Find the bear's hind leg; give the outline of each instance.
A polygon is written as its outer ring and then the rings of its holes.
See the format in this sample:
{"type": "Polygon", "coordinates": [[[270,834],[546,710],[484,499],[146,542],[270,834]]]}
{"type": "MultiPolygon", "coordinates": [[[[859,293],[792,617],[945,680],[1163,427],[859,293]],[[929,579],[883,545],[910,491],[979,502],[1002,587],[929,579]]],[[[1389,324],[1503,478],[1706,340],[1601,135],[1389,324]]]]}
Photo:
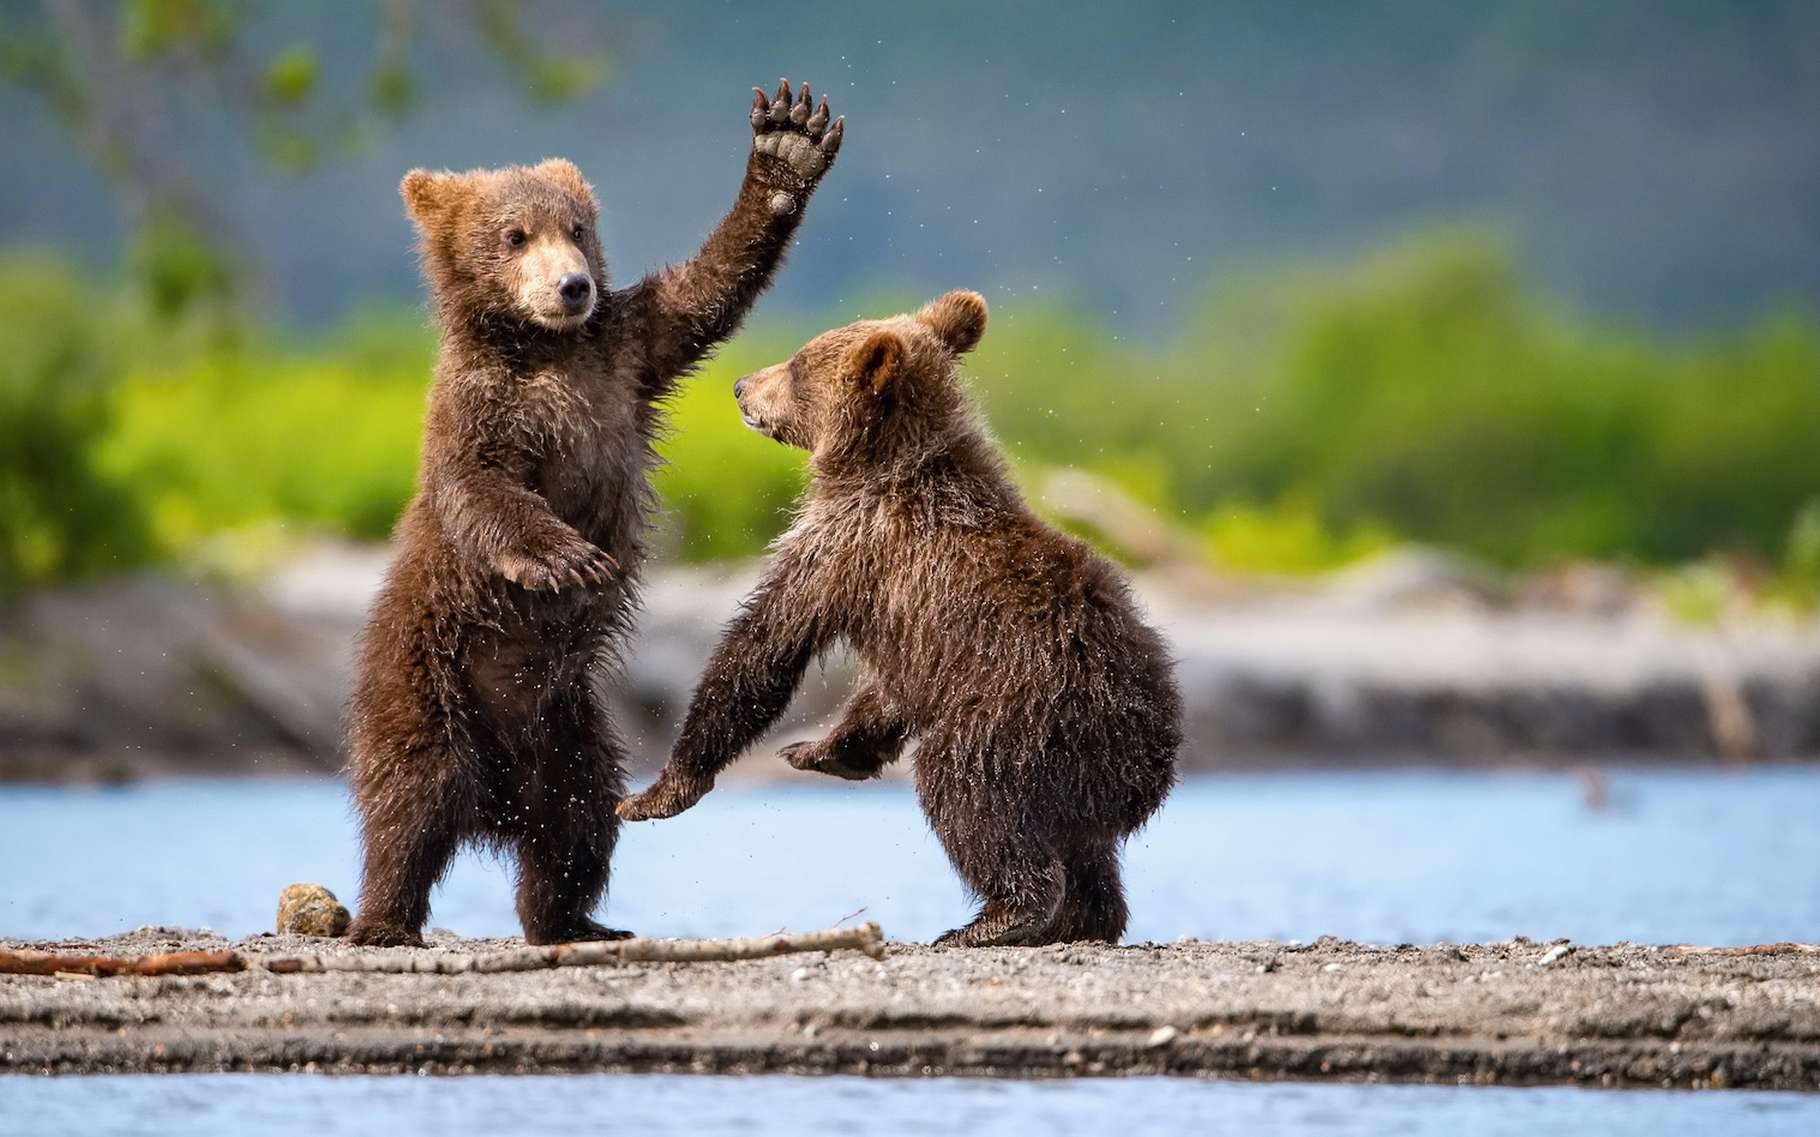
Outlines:
{"type": "Polygon", "coordinates": [[[992,882],[995,891],[988,892],[977,883],[972,886],[985,898],[985,902],[973,920],[966,925],[946,932],[934,941],[935,946],[987,947],[992,946],[1038,946],[1061,941],[1055,932],[1057,912],[1064,894],[1064,871],[1061,862],[1052,858],[1045,863],[1033,864],[1041,855],[1027,852],[1014,877],[1002,876],[992,882]]]}
{"type": "Polygon", "coordinates": [[[516,832],[519,867],[517,910],[527,943],[542,944],[629,938],[632,933],[598,924],[590,916],[605,893],[620,823],[613,807],[624,792],[622,750],[606,719],[585,695],[570,707],[552,709],[547,717],[553,728],[536,761],[531,779],[520,790],[522,808],[516,832]]]}
{"type": "Polygon", "coordinates": [[[1016,813],[989,800],[975,800],[979,785],[965,775],[966,764],[926,753],[918,757],[918,790],[928,818],[956,871],[984,903],[974,920],[937,938],[936,946],[1032,946],[1056,942],[1054,923],[1065,894],[1066,872],[1048,841],[1022,824],[1016,813]]]}
{"type": "Polygon", "coordinates": [[[430,891],[448,869],[470,815],[470,806],[460,791],[456,760],[440,745],[428,751],[356,764],[355,792],[362,814],[364,865],[358,912],[346,935],[353,944],[368,946],[423,946],[422,927],[428,916],[430,891]]]}
{"type": "Polygon", "coordinates": [[[1128,909],[1120,876],[1119,851],[1116,844],[1096,844],[1077,848],[1066,860],[1066,892],[1056,924],[1055,937],[1058,942],[1092,941],[1118,943],[1128,923],[1128,909]]]}

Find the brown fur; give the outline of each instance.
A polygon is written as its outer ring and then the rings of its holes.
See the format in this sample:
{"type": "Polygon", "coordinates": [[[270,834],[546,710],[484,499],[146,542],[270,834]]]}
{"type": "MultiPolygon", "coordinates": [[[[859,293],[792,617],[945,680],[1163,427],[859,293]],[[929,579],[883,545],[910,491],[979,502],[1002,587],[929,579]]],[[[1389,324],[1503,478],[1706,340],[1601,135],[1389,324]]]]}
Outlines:
{"type": "Polygon", "coordinates": [[[461,842],[479,841],[517,853],[519,869],[517,908],[527,941],[541,943],[623,935],[591,921],[604,892],[618,825],[612,809],[623,791],[622,747],[591,683],[623,639],[636,606],[660,403],[682,376],[735,329],[778,267],[808,197],[839,146],[843,126],[781,85],[775,103],[760,94],[751,113],[755,144],[737,201],[695,259],[608,292],[592,191],[568,161],[458,174],[414,171],[403,180],[402,195],[418,228],[442,334],[426,422],[419,491],[396,528],[396,559],[364,632],[350,714],[350,777],[363,825],[365,861],[360,910],[349,937],[365,944],[418,944],[431,890],[461,842]]]}
{"type": "Polygon", "coordinates": [[[1120,571],[1085,545],[1048,527],[1024,505],[954,374],[956,359],[983,335],[987,309],[978,294],[957,291],[912,314],[825,332],[787,361],[743,379],[734,389],[748,425],[811,453],[812,480],[795,523],[777,544],[762,581],[725,633],[694,697],[672,758],[653,787],[620,803],[625,819],[673,816],[708,793],[717,774],[768,728],[787,705],[812,658],[838,640],[853,646],[868,673],[829,735],[785,749],[792,766],[845,778],[872,778],[916,736],[915,779],[921,803],[953,866],[984,904],[975,921],[937,941],[973,945],[1119,939],[1128,918],[1119,875],[1120,845],[1157,810],[1172,785],[1181,732],[1179,699],[1165,646],[1143,619],[1120,571]]]}

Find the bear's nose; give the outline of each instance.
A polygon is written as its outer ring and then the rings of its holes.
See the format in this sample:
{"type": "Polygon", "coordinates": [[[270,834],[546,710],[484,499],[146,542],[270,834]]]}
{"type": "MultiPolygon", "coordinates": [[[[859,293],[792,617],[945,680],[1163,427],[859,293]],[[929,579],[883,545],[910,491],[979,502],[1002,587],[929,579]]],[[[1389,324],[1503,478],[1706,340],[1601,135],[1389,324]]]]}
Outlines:
{"type": "Polygon", "coordinates": [[[736,399],[741,399],[745,382],[743,378],[736,381],[732,388],[736,399]]]}
{"type": "Polygon", "coordinates": [[[558,285],[558,292],[567,305],[573,310],[578,310],[589,297],[592,290],[592,281],[587,273],[574,273],[562,278],[558,285]]]}

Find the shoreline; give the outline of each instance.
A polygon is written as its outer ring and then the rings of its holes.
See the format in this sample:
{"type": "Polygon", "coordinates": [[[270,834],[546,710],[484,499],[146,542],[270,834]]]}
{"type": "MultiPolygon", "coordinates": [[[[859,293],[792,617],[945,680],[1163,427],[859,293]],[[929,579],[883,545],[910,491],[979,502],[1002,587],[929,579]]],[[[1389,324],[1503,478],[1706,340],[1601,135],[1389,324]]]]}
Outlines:
{"type": "MultiPolygon", "coordinates": [[[[882,962],[848,950],[736,962],[643,963],[502,974],[275,974],[257,967],[236,974],[108,979],[0,976],[0,1073],[202,1072],[429,1073],[624,1071],[1044,1078],[1149,1074],[1250,1079],[1820,1090],[1820,954],[1793,944],[1741,953],[1624,944],[1602,947],[1528,942],[1378,946],[1324,938],[1312,944],[1221,942],[972,950],[891,944],[882,962]]],[[[121,936],[59,943],[4,941],[0,946],[91,950],[121,954],[232,948],[248,957],[362,953],[337,941],[265,936],[234,942],[204,933],[148,928],[121,936]]],[[[438,936],[415,956],[506,950],[519,942],[438,936]]]]}
{"type": "MultiPolygon", "coordinates": [[[[1743,765],[1820,759],[1820,621],[1735,620],[1708,626],[1682,625],[1638,599],[1608,607],[1552,605],[1475,592],[1446,561],[1405,552],[1297,588],[1281,585],[1226,594],[1157,574],[1136,577],[1137,592],[1173,651],[1184,702],[1183,773],[1240,769],[1541,768],[1660,764],[1743,765]]],[[[352,647],[388,554],[383,547],[314,546],[262,579],[234,586],[151,574],[28,595],[0,612],[0,726],[0,783],[113,783],[184,773],[330,772],[339,768],[352,647]]],[[[659,567],[649,574],[638,624],[619,672],[595,677],[627,743],[634,780],[661,765],[720,627],[752,583],[753,564],[659,567]]],[[[809,679],[761,751],[820,734],[846,699],[854,661],[835,651],[809,679]]]]}

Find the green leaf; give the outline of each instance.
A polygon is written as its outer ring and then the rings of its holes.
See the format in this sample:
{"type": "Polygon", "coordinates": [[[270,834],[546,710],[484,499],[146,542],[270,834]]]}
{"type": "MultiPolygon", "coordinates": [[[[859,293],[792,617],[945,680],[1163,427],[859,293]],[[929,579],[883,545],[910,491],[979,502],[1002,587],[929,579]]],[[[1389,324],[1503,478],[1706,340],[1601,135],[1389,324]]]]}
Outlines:
{"type": "Polygon", "coordinates": [[[319,71],[316,52],[312,47],[300,44],[289,47],[280,53],[268,64],[264,79],[265,92],[269,99],[282,105],[296,105],[308,99],[315,90],[319,71]]]}

